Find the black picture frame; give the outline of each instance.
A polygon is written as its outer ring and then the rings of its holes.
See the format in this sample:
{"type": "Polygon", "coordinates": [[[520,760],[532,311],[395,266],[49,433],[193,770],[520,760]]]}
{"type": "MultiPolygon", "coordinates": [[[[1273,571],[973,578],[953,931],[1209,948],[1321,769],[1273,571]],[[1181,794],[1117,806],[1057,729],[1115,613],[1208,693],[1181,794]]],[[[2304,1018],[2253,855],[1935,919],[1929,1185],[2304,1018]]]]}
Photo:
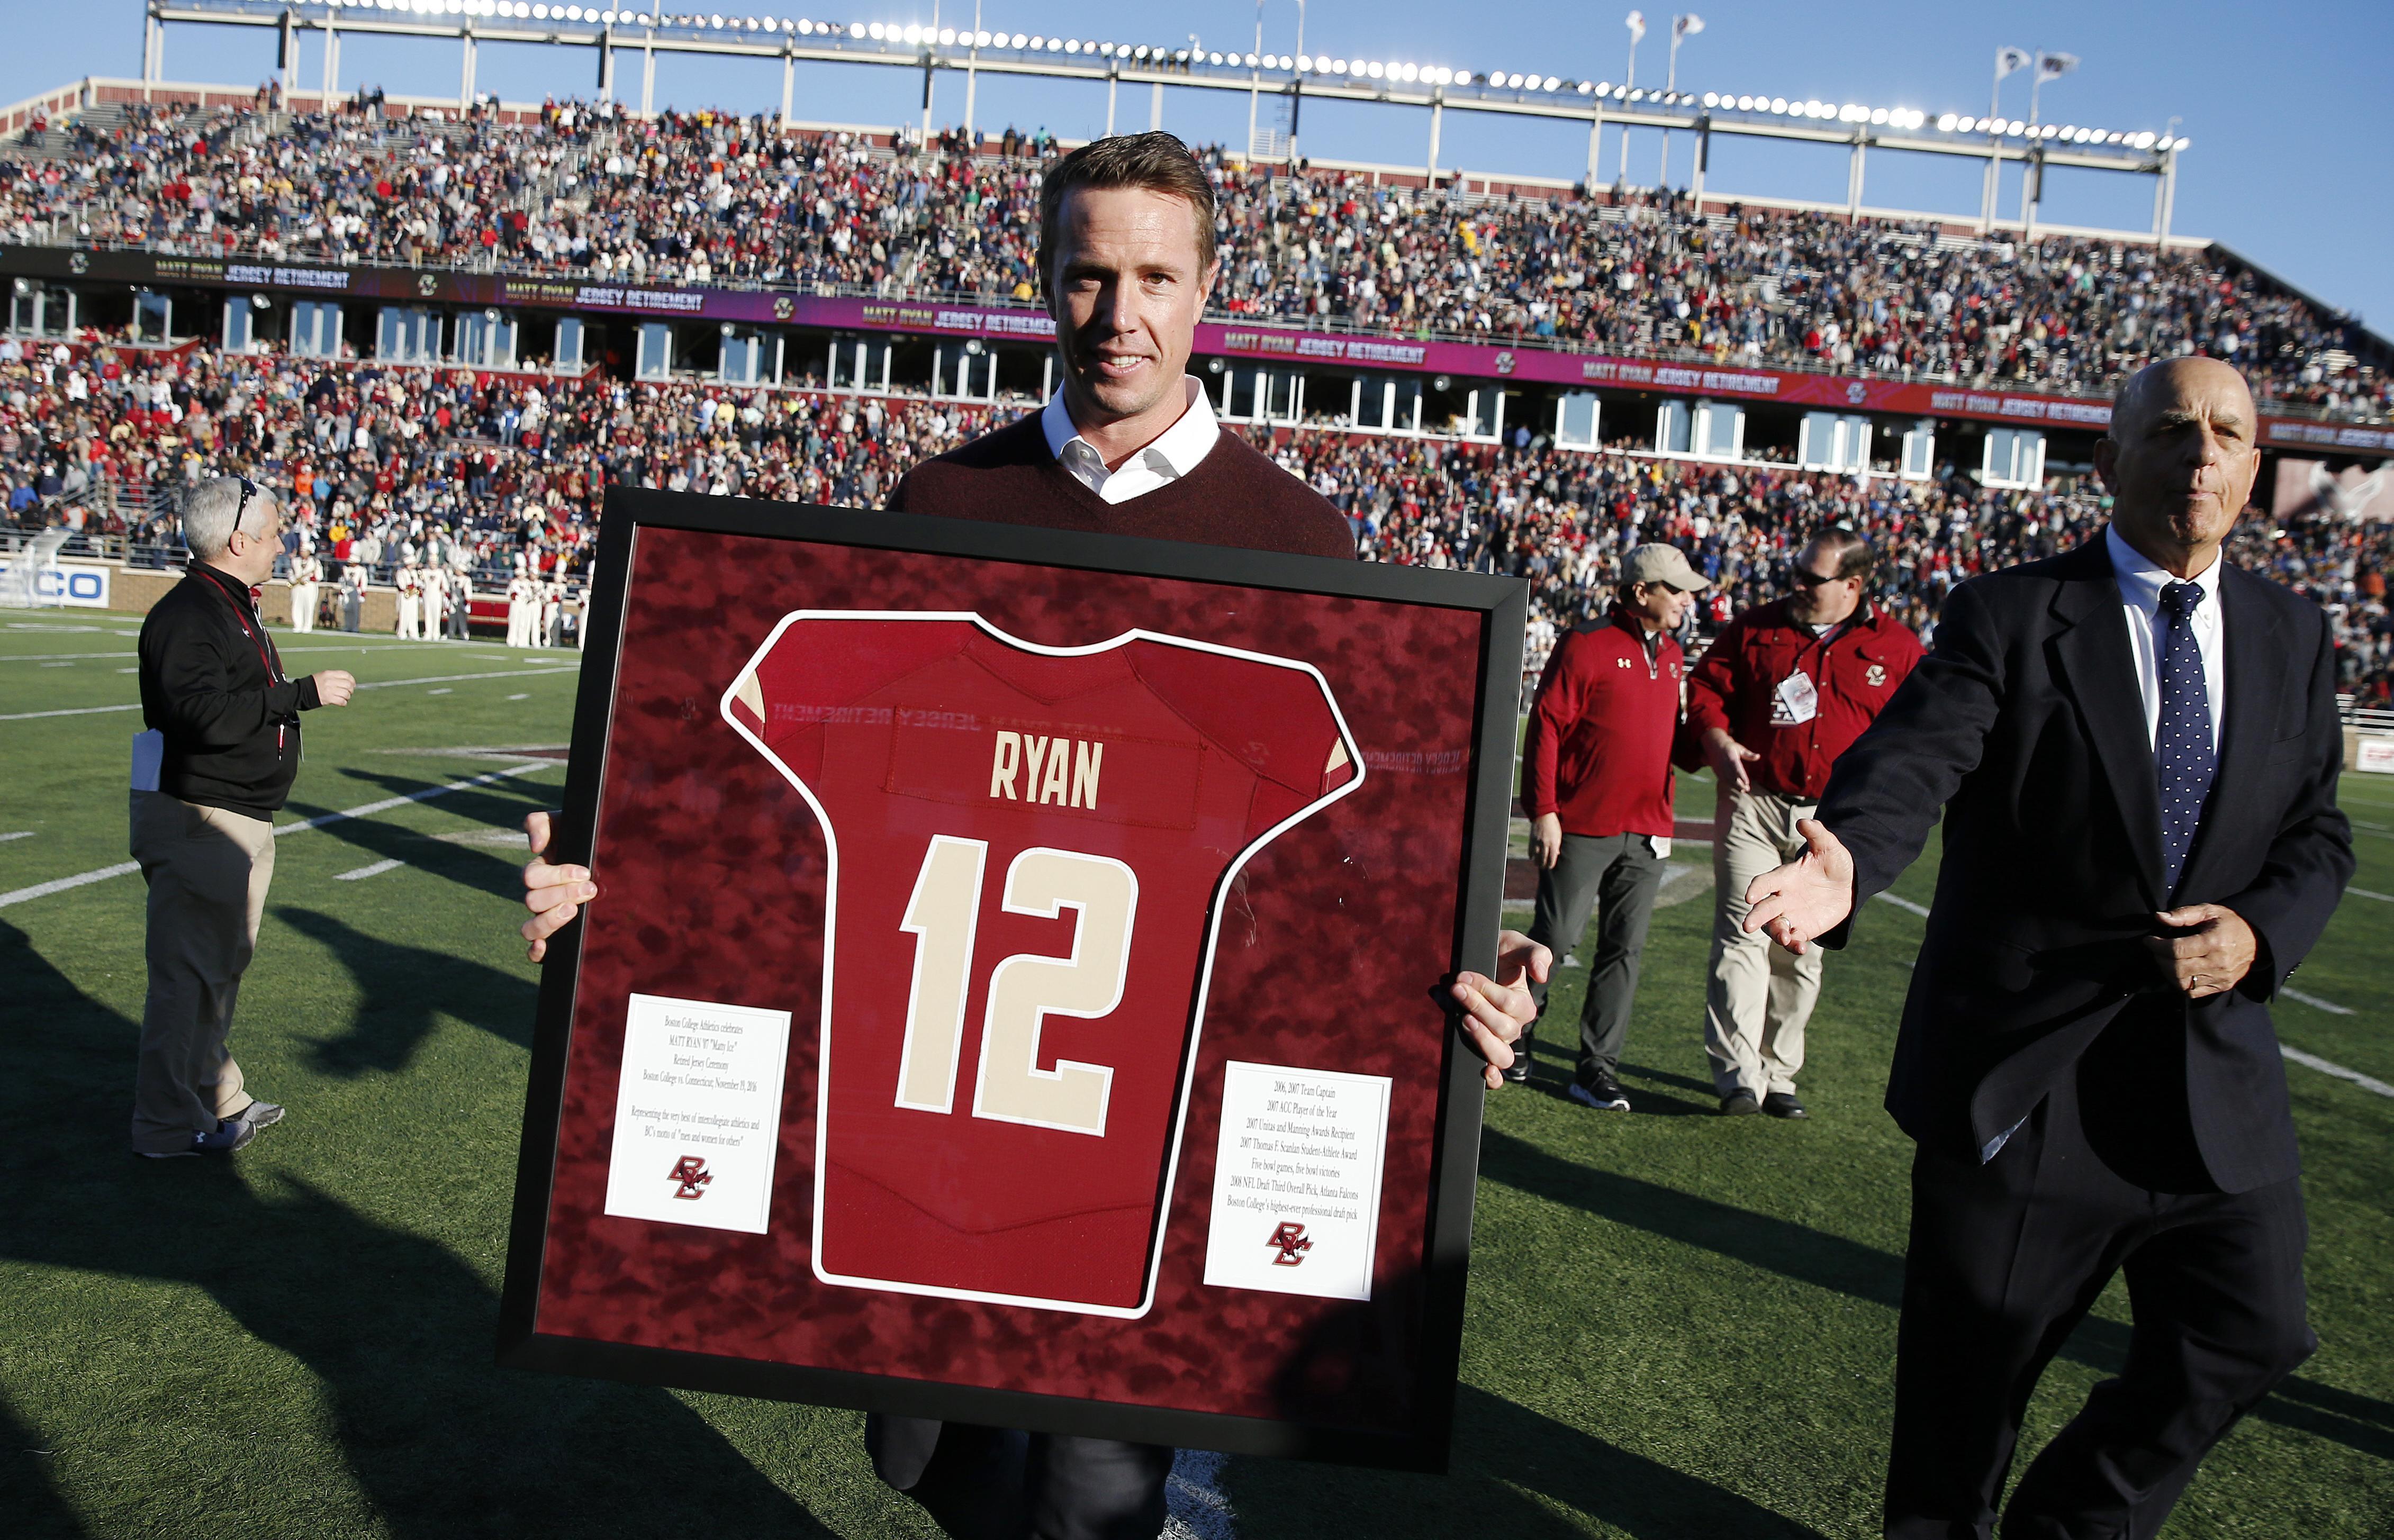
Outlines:
{"type": "MultiPolygon", "coordinates": [[[[1420,1412],[1404,1435],[922,1380],[542,1334],[536,1326],[584,929],[578,919],[551,937],[541,977],[497,1338],[500,1366],[1052,1432],[1430,1472],[1446,1468],[1459,1355],[1485,1083],[1452,1007],[1438,1104],[1416,1399],[1420,1412]]],[[[608,489],[601,520],[562,815],[554,823],[550,858],[566,863],[588,861],[604,778],[634,555],[643,529],[666,529],[824,544],[1411,604],[1472,612],[1480,617],[1464,863],[1449,969],[1493,970],[1500,926],[1529,586],[1508,577],[900,513],[874,512],[617,487],[608,489]]]]}

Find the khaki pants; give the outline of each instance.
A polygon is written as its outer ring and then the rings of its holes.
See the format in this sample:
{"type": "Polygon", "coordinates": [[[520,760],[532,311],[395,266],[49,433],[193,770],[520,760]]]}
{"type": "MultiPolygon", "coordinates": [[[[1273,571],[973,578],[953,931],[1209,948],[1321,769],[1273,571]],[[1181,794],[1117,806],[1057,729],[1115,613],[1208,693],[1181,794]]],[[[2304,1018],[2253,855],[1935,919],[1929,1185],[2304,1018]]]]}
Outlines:
{"type": "Polygon", "coordinates": [[[1723,789],[1716,817],[1715,859],[1717,905],[1707,979],[1705,1040],[1717,1094],[1725,1098],[1742,1089],[1758,1099],[1771,1092],[1792,1092],[1804,1058],[1805,1031],[1819,994],[1822,953],[1814,945],[1799,957],[1773,944],[1763,932],[1745,933],[1741,928],[1749,909],[1744,897],[1751,881],[1794,858],[1806,848],[1795,823],[1813,816],[1817,806],[1754,789],[1743,794],[1723,789]]]}
{"type": "Polygon", "coordinates": [[[136,1152],[164,1152],[187,1149],[192,1137],[245,1110],[252,1100],[227,1045],[241,978],[253,954],[274,861],[274,842],[270,821],[183,801],[164,793],[131,792],[131,852],[148,882],[147,986],[130,1139],[136,1152]]]}

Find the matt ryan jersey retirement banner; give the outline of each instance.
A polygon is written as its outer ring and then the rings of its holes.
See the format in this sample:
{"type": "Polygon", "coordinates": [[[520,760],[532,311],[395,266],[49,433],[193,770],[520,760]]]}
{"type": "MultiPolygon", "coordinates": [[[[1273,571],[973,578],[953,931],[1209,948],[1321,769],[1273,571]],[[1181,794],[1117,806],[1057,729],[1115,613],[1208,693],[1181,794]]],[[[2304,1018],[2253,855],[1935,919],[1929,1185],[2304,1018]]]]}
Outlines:
{"type": "Polygon", "coordinates": [[[1422,1467],[1440,1463],[1451,1404],[1480,1090],[1440,987],[1458,967],[1490,967],[1500,894],[1523,595],[1510,581],[952,521],[620,491],[611,494],[560,849],[593,865],[603,896],[550,952],[502,1333],[504,1362],[1072,1432],[1422,1467]]]}

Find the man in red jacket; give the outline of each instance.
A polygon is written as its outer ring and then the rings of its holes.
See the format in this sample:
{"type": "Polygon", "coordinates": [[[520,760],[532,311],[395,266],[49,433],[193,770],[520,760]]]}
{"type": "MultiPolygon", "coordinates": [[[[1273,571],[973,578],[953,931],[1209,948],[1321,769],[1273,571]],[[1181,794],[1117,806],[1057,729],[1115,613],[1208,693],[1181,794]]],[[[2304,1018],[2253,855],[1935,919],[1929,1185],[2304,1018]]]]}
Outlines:
{"type": "Polygon", "coordinates": [[[1704,1038],[1724,1114],[1809,1115],[1796,1093],[1806,1029],[1821,987],[1821,951],[1794,954],[1743,929],[1748,885],[1807,849],[1796,823],[1812,817],[1835,760],[1861,734],[1924,653],[1911,630],[1864,599],[1874,559],[1867,540],[1848,527],[1821,529],[1803,548],[1790,571],[1791,595],[1741,613],[1719,636],[1689,677],[1688,722],[1717,780],[1715,845],[1717,914],[1710,955],[1704,1038]]]}
{"type": "MultiPolygon", "coordinates": [[[[1611,614],[1565,635],[1548,662],[1532,710],[1523,745],[1522,803],[1531,819],[1532,853],[1542,870],[1531,939],[1559,955],[1577,945],[1592,907],[1600,902],[1599,928],[1580,1027],[1581,1049],[1569,1095],[1599,1110],[1628,1110],[1615,1073],[1638,982],[1639,962],[1674,827],[1672,749],[1681,709],[1682,651],[1672,638],[1707,581],[1669,544],[1646,544],[1628,553],[1611,614]]],[[[1533,1022],[1517,1047],[1511,1077],[1526,1080],[1533,1022]]],[[[1530,988],[1542,1013],[1548,986],[1533,982],[1530,988]]]]}

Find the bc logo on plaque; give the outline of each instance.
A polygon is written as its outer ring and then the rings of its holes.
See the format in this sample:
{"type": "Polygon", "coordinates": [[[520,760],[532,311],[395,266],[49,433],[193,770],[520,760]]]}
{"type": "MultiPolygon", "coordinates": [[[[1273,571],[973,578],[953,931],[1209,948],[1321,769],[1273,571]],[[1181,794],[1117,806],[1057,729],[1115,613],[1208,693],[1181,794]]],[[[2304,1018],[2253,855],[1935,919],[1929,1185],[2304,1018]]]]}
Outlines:
{"type": "Polygon", "coordinates": [[[1370,1298],[1391,1081],[1382,1077],[1235,1062],[1225,1065],[1224,1095],[1204,1272],[1205,1283],[1335,1298],[1370,1298]]]}
{"type": "Polygon", "coordinates": [[[605,1208],[610,1216],[756,1233],[767,1231],[791,1017],[789,1012],[633,994],[629,999],[605,1208]]]}

